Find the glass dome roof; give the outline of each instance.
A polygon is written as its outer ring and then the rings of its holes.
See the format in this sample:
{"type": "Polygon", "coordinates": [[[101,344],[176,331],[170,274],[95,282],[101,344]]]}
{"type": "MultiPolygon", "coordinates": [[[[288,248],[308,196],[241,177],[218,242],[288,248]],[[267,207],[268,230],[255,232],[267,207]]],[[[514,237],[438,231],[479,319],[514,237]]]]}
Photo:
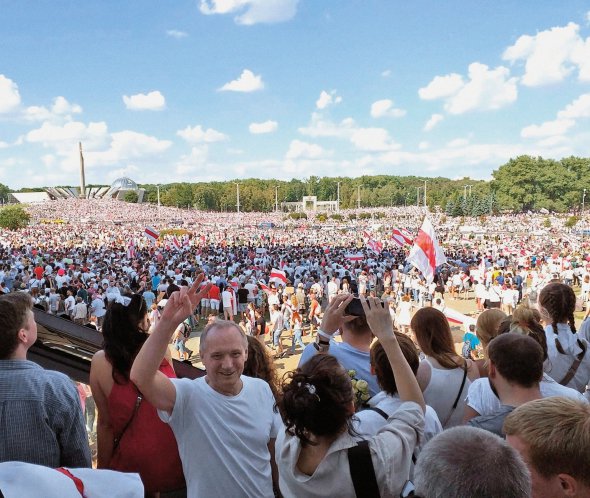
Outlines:
{"type": "Polygon", "coordinates": [[[115,180],[111,185],[111,189],[126,190],[138,190],[138,185],[134,181],[126,177],[122,177],[115,180]]]}

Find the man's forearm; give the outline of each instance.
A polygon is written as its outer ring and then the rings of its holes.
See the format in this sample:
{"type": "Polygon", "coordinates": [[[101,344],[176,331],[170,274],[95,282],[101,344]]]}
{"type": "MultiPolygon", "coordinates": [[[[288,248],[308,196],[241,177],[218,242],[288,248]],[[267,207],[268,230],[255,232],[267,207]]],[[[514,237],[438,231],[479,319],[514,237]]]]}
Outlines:
{"type": "Polygon", "coordinates": [[[134,362],[130,374],[131,379],[142,391],[144,386],[155,378],[162,360],[166,354],[170,340],[174,332],[175,328],[168,325],[164,321],[159,321],[152,333],[143,345],[134,362]]]}

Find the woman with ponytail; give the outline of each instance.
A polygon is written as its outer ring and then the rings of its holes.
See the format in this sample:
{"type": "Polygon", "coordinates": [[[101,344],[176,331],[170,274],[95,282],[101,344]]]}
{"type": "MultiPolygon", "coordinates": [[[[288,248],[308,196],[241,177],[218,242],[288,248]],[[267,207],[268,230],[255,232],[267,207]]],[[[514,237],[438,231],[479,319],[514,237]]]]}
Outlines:
{"type": "Polygon", "coordinates": [[[546,324],[545,333],[547,341],[548,355],[545,370],[552,378],[560,384],[575,389],[583,394],[590,381],[590,354],[588,341],[576,334],[574,314],[576,302],[576,297],[572,288],[565,284],[553,281],[541,290],[538,303],[541,309],[541,313],[546,324]]]}
{"type": "MultiPolygon", "coordinates": [[[[410,471],[413,453],[423,433],[425,405],[420,389],[394,335],[391,317],[387,308],[376,297],[361,301],[369,326],[384,348],[395,376],[399,396],[404,403],[389,419],[379,434],[357,445],[352,428],[352,421],[355,411],[355,399],[349,375],[332,355],[320,352],[293,372],[288,373],[283,383],[283,395],[278,404],[286,429],[278,433],[276,444],[276,459],[279,470],[280,491],[285,498],[298,497],[310,498],[332,496],[343,498],[354,498],[361,489],[366,493],[370,488],[375,496],[399,496],[410,471]],[[367,462],[374,472],[363,471],[368,466],[359,465],[367,462]]],[[[343,312],[353,296],[341,294],[335,297],[326,309],[318,335],[333,333],[350,317],[343,312]]]]}
{"type": "MultiPolygon", "coordinates": [[[[159,492],[169,492],[186,488],[176,440],[169,426],[160,420],[155,409],[142,395],[130,380],[129,375],[133,361],[148,336],[149,321],[147,304],[141,295],[133,293],[132,297],[121,297],[111,303],[105,316],[103,327],[103,350],[97,352],[92,359],[90,383],[98,412],[97,434],[98,454],[98,467],[126,472],[136,472],[140,474],[147,496],[154,496],[159,492]]],[[[169,356],[160,364],[160,371],[169,377],[176,377],[169,356]]]]}

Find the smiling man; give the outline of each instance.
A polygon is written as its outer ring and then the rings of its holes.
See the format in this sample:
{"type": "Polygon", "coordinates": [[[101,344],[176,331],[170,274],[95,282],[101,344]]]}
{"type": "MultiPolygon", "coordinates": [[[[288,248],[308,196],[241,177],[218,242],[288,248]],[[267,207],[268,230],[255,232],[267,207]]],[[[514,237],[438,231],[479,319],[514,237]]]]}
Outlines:
{"type": "Polygon", "coordinates": [[[171,426],[177,440],[188,489],[188,497],[217,497],[244,496],[273,497],[274,455],[274,442],[281,422],[274,408],[274,398],[267,382],[242,375],[247,353],[247,338],[234,322],[218,320],[208,325],[201,336],[200,354],[207,371],[207,376],[195,380],[183,379],[169,379],[157,372],[175,327],[187,317],[209,290],[208,286],[198,289],[203,278],[199,277],[190,289],[185,287],[171,296],[153,333],[143,346],[132,367],[131,378],[149,402],[159,410],[160,417],[171,426]]]}

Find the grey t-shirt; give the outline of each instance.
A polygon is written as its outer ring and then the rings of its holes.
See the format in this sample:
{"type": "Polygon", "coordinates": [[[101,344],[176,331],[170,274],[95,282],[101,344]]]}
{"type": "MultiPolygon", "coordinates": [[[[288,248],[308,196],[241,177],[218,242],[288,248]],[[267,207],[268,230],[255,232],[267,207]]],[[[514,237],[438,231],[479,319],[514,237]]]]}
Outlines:
{"type": "Polygon", "coordinates": [[[500,409],[491,415],[481,415],[469,420],[468,425],[486,430],[504,438],[503,428],[504,420],[508,414],[512,412],[516,407],[505,405],[501,405],[500,409]]]}

